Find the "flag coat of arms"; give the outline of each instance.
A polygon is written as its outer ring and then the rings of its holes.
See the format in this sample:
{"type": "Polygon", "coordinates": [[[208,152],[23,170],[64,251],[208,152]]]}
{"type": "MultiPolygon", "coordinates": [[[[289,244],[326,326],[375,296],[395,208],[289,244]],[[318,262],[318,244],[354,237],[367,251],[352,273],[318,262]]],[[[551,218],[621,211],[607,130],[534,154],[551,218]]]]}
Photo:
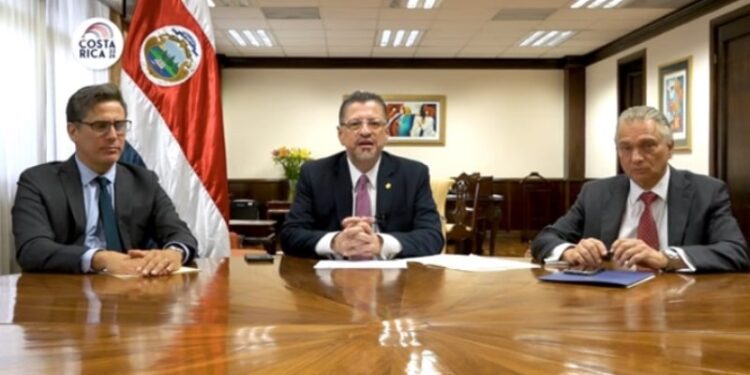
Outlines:
{"type": "Polygon", "coordinates": [[[215,56],[214,38],[208,6],[204,0],[150,0],[138,1],[127,37],[122,62],[121,86],[133,126],[127,139],[149,168],[156,172],[163,187],[174,203],[182,219],[186,221],[199,243],[198,255],[204,257],[229,255],[227,170],[221,101],[219,68],[215,56]]]}

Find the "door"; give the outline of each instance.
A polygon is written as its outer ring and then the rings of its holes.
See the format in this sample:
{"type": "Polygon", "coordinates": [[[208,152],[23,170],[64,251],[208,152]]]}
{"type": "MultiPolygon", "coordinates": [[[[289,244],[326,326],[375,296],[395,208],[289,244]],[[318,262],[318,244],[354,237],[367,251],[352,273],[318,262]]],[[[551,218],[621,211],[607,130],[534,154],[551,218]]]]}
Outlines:
{"type": "MultiPolygon", "coordinates": [[[[633,54],[618,60],[618,115],[627,108],[634,106],[645,105],[645,90],[646,86],[645,81],[646,51],[642,50],[633,54]]],[[[620,174],[624,172],[617,160],[617,173],[620,174]]],[[[617,125],[617,119],[613,119],[613,126],[617,125]]]]}
{"type": "Polygon", "coordinates": [[[746,239],[750,239],[750,169],[747,164],[750,157],[750,5],[722,17],[711,23],[712,41],[712,116],[712,174],[727,182],[732,202],[732,209],[746,239]]]}

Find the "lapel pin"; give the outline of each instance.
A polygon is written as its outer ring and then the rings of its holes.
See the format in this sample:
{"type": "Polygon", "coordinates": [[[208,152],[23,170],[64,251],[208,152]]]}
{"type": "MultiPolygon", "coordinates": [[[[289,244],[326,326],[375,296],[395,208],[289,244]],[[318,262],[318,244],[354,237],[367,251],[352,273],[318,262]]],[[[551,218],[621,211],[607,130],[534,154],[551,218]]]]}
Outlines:
{"type": "Polygon", "coordinates": [[[390,184],[392,183],[388,182],[385,185],[385,189],[388,190],[390,190],[392,185],[390,184]]]}

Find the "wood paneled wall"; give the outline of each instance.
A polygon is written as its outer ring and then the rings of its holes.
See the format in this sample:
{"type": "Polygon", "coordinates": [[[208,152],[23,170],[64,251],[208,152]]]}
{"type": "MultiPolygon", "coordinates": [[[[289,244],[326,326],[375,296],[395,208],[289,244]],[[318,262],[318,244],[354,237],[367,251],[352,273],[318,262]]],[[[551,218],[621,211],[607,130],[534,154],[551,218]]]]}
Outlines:
{"type": "MultiPolygon", "coordinates": [[[[502,206],[503,216],[500,228],[506,230],[524,230],[524,210],[530,209],[536,211],[525,213],[536,217],[542,222],[551,223],[566,212],[573,203],[578,195],[585,180],[581,179],[550,179],[546,180],[552,195],[544,202],[536,202],[545,204],[544,210],[537,204],[524,202],[522,179],[514,178],[512,179],[495,179],[493,186],[494,193],[503,195],[504,201],[502,206]],[[543,217],[539,218],[539,212],[543,212],[543,217]],[[549,207],[545,206],[550,203],[549,207]]],[[[230,199],[252,199],[256,201],[262,213],[265,212],[265,206],[268,201],[286,199],[288,192],[288,184],[286,179],[229,179],[229,186],[230,199]]]]}

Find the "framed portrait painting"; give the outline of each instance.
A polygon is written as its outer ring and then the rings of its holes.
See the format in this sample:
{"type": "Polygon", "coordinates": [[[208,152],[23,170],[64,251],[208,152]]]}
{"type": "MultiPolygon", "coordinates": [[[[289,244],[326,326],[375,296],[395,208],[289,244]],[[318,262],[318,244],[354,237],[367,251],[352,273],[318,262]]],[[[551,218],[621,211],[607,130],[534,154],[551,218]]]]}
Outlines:
{"type": "Polygon", "coordinates": [[[445,145],[446,109],[446,97],[439,95],[383,95],[386,105],[386,116],[387,120],[386,129],[389,135],[388,145],[445,145]]]}
{"type": "Polygon", "coordinates": [[[659,98],[660,108],[667,118],[671,127],[675,144],[674,150],[678,152],[689,152],[691,149],[691,116],[690,96],[692,89],[691,64],[691,56],[676,62],[660,66],[659,69],[659,98]]]}

